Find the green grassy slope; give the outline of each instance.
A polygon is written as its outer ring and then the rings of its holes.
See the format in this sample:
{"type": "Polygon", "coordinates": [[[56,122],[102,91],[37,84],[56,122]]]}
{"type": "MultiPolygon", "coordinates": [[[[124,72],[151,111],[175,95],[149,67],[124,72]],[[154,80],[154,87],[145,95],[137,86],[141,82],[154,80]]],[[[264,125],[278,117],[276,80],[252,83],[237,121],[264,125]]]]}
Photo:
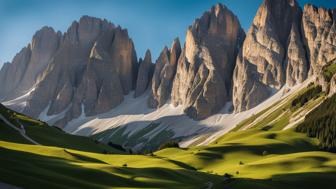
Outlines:
{"type": "MultiPolygon", "coordinates": [[[[90,138],[72,135],[66,133],[58,128],[49,126],[45,123],[28,117],[18,113],[10,110],[6,108],[0,104],[0,113],[5,117],[13,124],[19,128],[21,123],[25,127],[26,135],[33,139],[37,142],[43,145],[50,146],[55,146],[65,148],[101,153],[105,152],[114,153],[123,153],[120,151],[103,144],[101,144],[94,140],[90,138]]],[[[0,140],[4,141],[24,143],[25,144],[30,142],[26,140],[16,131],[8,126],[0,119],[0,131],[4,131],[0,135],[0,140]]]]}
{"type": "Polygon", "coordinates": [[[197,170],[214,174],[224,175],[225,173],[233,175],[232,181],[228,184],[223,183],[222,186],[227,186],[230,188],[294,188],[317,188],[322,182],[327,186],[336,186],[336,183],[330,182],[336,178],[336,154],[320,151],[316,146],[318,140],[306,137],[306,135],[295,132],[291,130],[283,131],[265,131],[258,129],[251,129],[246,131],[241,131],[229,133],[218,140],[211,145],[203,147],[195,147],[187,150],[167,149],[154,153],[158,156],[180,161],[196,168],[197,170]]]}
{"type": "Polygon", "coordinates": [[[284,99],[274,103],[273,105],[239,123],[232,131],[245,130],[249,128],[264,128],[268,130],[281,130],[290,124],[294,124],[293,127],[297,125],[301,122],[303,122],[299,119],[304,117],[306,113],[317,107],[325,98],[325,94],[321,91],[320,87],[311,84],[307,87],[302,89],[301,90],[290,95],[284,99]]]}
{"type": "Polygon", "coordinates": [[[105,145],[97,143],[92,139],[84,137],[80,137],[67,134],[57,128],[51,127],[42,122],[34,120],[30,118],[7,109],[0,105],[0,113],[18,128],[23,124],[27,135],[42,145],[34,145],[21,136],[19,132],[9,126],[4,122],[0,120],[0,181],[25,188],[183,188],[208,187],[207,182],[216,183],[221,181],[221,176],[196,171],[181,163],[155,157],[142,155],[126,155],[115,149],[105,145]]]}
{"type": "Polygon", "coordinates": [[[187,149],[169,148],[156,152],[152,155],[102,154],[61,148],[6,142],[0,142],[0,168],[0,181],[28,188],[45,187],[54,188],[207,188],[210,181],[214,188],[282,188],[318,188],[322,183],[327,187],[335,187],[336,183],[332,182],[336,177],[336,154],[319,151],[316,145],[318,141],[312,138],[308,138],[305,134],[295,132],[291,130],[283,131],[266,131],[258,129],[249,130],[229,133],[210,145],[201,147],[194,147],[187,149]],[[225,173],[233,175],[232,179],[226,180],[225,173]]]}
{"type": "Polygon", "coordinates": [[[196,186],[204,186],[207,181],[216,182],[220,180],[219,176],[209,174],[186,169],[168,161],[153,157],[134,155],[111,155],[83,152],[72,150],[66,150],[55,147],[45,147],[19,144],[7,143],[0,143],[0,153],[5,155],[0,157],[0,180],[4,182],[27,188],[193,188],[196,186]]]}

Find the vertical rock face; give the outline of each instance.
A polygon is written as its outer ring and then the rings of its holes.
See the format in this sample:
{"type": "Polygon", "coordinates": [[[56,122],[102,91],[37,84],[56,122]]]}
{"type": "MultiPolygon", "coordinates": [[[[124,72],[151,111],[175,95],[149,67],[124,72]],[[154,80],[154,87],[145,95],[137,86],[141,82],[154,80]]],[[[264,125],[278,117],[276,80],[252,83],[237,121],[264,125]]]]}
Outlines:
{"type": "Polygon", "coordinates": [[[151,92],[150,96],[148,100],[149,107],[154,108],[158,108],[165,104],[171,95],[171,91],[174,77],[175,77],[176,70],[178,59],[181,53],[181,48],[180,44],[179,39],[175,39],[170,50],[166,47],[164,48],[156,62],[153,76],[152,81],[151,92]]]}
{"type": "Polygon", "coordinates": [[[240,53],[234,73],[233,80],[234,84],[233,89],[233,101],[234,107],[237,112],[246,110],[254,107],[271,95],[272,90],[281,88],[287,80],[290,85],[300,82],[306,77],[306,72],[307,68],[305,58],[305,53],[302,49],[302,45],[301,36],[299,30],[301,14],[301,10],[295,0],[264,0],[257,13],[249,30],[240,53]],[[287,75],[289,78],[285,79],[287,75]]]}
{"type": "Polygon", "coordinates": [[[333,76],[330,81],[329,92],[329,96],[331,96],[335,94],[336,92],[336,74],[334,75],[333,76]]]}
{"type": "Polygon", "coordinates": [[[127,30],[122,29],[118,27],[115,32],[111,49],[109,50],[111,54],[111,61],[114,62],[117,67],[117,71],[122,85],[123,91],[124,94],[128,94],[133,88],[134,90],[135,83],[132,83],[136,80],[133,78],[135,73],[137,72],[136,68],[137,60],[136,51],[135,53],[134,45],[131,39],[129,38],[127,30]]]}
{"type": "Polygon", "coordinates": [[[1,79],[0,83],[1,87],[0,95],[0,99],[2,98],[7,99],[9,94],[20,84],[25,73],[26,69],[27,66],[31,57],[31,47],[29,44],[28,47],[23,48],[14,58],[11,64],[5,64],[1,70],[1,79]]]}
{"type": "Polygon", "coordinates": [[[195,119],[202,119],[220,110],[224,105],[226,101],[230,100],[231,92],[232,75],[235,64],[236,55],[241,44],[244,39],[245,35],[236,16],[223,5],[217,3],[209,12],[205,12],[201,18],[196,20],[192,26],[187,31],[185,46],[180,57],[174,82],[172,96],[172,101],[175,106],[179,105],[183,106],[187,115],[195,119]]]}
{"type": "Polygon", "coordinates": [[[68,121],[79,116],[83,113],[86,115],[93,115],[105,112],[117,106],[123,101],[124,95],[134,89],[134,73],[136,70],[137,59],[132,40],[128,36],[127,31],[110,23],[105,20],[84,16],[78,22],[74,22],[64,35],[58,50],[53,57],[51,62],[41,76],[35,90],[31,94],[24,112],[25,113],[34,117],[38,117],[45,108],[49,107],[47,115],[53,115],[65,112],[66,116],[61,120],[57,123],[62,126],[68,121]]]}
{"type": "Polygon", "coordinates": [[[5,62],[0,70],[0,85],[2,86],[2,90],[0,92],[0,100],[5,97],[2,96],[6,94],[5,88],[9,86],[5,86],[7,85],[6,79],[7,81],[7,72],[8,74],[10,67],[11,69],[11,65],[10,62],[6,62],[6,64],[5,62]]]}
{"type": "Polygon", "coordinates": [[[19,87],[17,87],[16,91],[16,95],[22,95],[21,91],[25,91],[35,84],[38,77],[46,68],[49,64],[52,58],[58,49],[61,38],[61,32],[56,33],[52,28],[48,27],[44,27],[34,35],[31,45],[31,58],[28,64],[24,75],[19,87]]]}
{"type": "Polygon", "coordinates": [[[145,56],[144,60],[141,60],[140,58],[139,65],[140,63],[139,67],[136,84],[135,92],[134,96],[137,97],[143,94],[149,85],[150,83],[151,77],[152,79],[154,65],[152,63],[151,54],[149,50],[147,50],[145,56]]]}
{"type": "Polygon", "coordinates": [[[293,24],[292,27],[290,35],[288,41],[287,52],[286,54],[285,65],[287,65],[286,72],[286,83],[290,86],[292,86],[298,83],[302,83],[307,77],[308,69],[308,63],[306,57],[306,52],[303,44],[302,43],[298,26],[293,24]]]}
{"type": "Polygon", "coordinates": [[[34,34],[31,44],[27,47],[21,50],[21,51],[13,60],[12,64],[8,65],[9,69],[6,78],[8,80],[1,80],[0,82],[4,82],[4,86],[11,86],[3,91],[1,91],[5,94],[11,94],[5,99],[13,99],[21,95],[25,94],[28,90],[32,88],[36,82],[38,77],[46,68],[50,62],[52,57],[58,49],[61,36],[61,34],[55,32],[52,28],[48,27],[44,27],[34,34]]]}
{"type": "Polygon", "coordinates": [[[317,8],[312,5],[305,5],[302,18],[303,34],[308,53],[310,64],[311,62],[311,68],[308,75],[314,75],[318,74],[322,67],[336,58],[336,12],[334,8],[334,11],[322,8],[317,8]]]}

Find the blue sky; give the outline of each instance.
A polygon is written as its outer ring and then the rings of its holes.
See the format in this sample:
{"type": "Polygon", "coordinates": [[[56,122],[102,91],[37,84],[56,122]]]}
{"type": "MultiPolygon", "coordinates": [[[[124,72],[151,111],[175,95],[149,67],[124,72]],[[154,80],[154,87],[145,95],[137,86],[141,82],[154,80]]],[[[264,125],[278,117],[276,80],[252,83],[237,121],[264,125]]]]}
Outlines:
{"type": "MultiPolygon", "coordinates": [[[[94,17],[105,18],[116,24],[128,29],[129,33],[135,44],[138,57],[142,57],[148,48],[152,51],[152,55],[156,58],[165,45],[170,46],[172,41],[175,37],[179,37],[183,43],[187,27],[192,23],[194,19],[201,16],[203,12],[207,10],[218,2],[223,3],[237,15],[244,29],[248,29],[257,10],[262,0],[159,0],[0,0],[0,68],[3,62],[12,60],[13,56],[23,47],[29,43],[34,33],[43,26],[47,25],[63,32],[68,28],[73,20],[77,20],[83,15],[96,16],[94,17]]],[[[311,3],[320,6],[331,8],[336,8],[336,0],[298,0],[301,6],[307,3],[311,3]]]]}

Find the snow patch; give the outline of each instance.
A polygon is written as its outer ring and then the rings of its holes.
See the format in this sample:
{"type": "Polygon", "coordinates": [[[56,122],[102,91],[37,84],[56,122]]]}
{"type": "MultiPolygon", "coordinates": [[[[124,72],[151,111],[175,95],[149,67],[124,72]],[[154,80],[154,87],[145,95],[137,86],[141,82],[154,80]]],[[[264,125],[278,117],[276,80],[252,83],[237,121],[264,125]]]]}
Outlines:
{"type": "Polygon", "coordinates": [[[17,111],[22,112],[26,106],[27,105],[27,101],[30,95],[35,89],[35,87],[34,87],[31,89],[23,95],[16,98],[15,99],[3,102],[3,106],[4,105],[11,108],[12,109],[16,110],[17,111]]]}
{"type": "Polygon", "coordinates": [[[254,108],[243,112],[235,113],[229,112],[232,108],[232,102],[227,103],[220,112],[205,119],[200,121],[196,121],[190,118],[185,115],[181,106],[174,107],[173,105],[168,103],[156,110],[147,107],[147,100],[149,95],[148,91],[140,97],[134,98],[133,92],[126,96],[124,101],[117,107],[106,113],[94,116],[87,117],[84,113],[84,108],[82,104],[82,113],[80,117],[68,123],[64,130],[70,133],[79,135],[88,136],[114,128],[121,127],[125,127],[124,135],[126,134],[129,136],[147,127],[152,123],[158,123],[157,127],[147,133],[144,137],[149,139],[152,138],[164,130],[174,132],[174,138],[180,137],[184,138],[180,145],[185,147],[190,145],[199,139],[204,138],[206,139],[197,145],[205,145],[210,143],[231,130],[242,121],[272,105],[276,102],[286,98],[287,96],[300,89],[307,86],[311,81],[311,79],[303,83],[292,87],[284,86],[269,98],[254,108]]]}
{"type": "Polygon", "coordinates": [[[56,122],[64,117],[66,113],[69,109],[71,106],[71,104],[67,106],[67,108],[58,114],[50,115],[47,114],[50,108],[51,104],[51,102],[49,102],[46,108],[42,111],[38,117],[38,119],[42,120],[46,122],[51,125],[55,124],[56,122]]]}

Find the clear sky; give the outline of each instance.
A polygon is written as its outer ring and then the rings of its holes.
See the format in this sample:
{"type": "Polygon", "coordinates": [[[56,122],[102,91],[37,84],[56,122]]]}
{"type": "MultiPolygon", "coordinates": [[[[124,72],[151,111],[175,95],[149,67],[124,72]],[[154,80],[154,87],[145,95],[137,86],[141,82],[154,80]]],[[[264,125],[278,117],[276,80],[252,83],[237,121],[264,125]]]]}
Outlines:
{"type": "MultiPolygon", "coordinates": [[[[79,19],[83,15],[96,16],[94,17],[105,18],[117,25],[127,28],[130,36],[134,41],[138,57],[143,57],[146,49],[150,49],[155,60],[165,45],[170,46],[172,41],[175,37],[179,37],[182,43],[184,42],[185,33],[188,26],[191,25],[194,19],[200,17],[204,11],[208,10],[218,2],[223,3],[237,15],[244,29],[248,29],[257,10],[262,0],[159,0],[0,0],[0,68],[3,62],[10,61],[19,50],[30,42],[33,35],[37,30],[46,25],[60,31],[65,32],[72,22],[79,19]]],[[[308,3],[329,8],[336,8],[336,0],[298,0],[301,6],[308,3]]]]}

